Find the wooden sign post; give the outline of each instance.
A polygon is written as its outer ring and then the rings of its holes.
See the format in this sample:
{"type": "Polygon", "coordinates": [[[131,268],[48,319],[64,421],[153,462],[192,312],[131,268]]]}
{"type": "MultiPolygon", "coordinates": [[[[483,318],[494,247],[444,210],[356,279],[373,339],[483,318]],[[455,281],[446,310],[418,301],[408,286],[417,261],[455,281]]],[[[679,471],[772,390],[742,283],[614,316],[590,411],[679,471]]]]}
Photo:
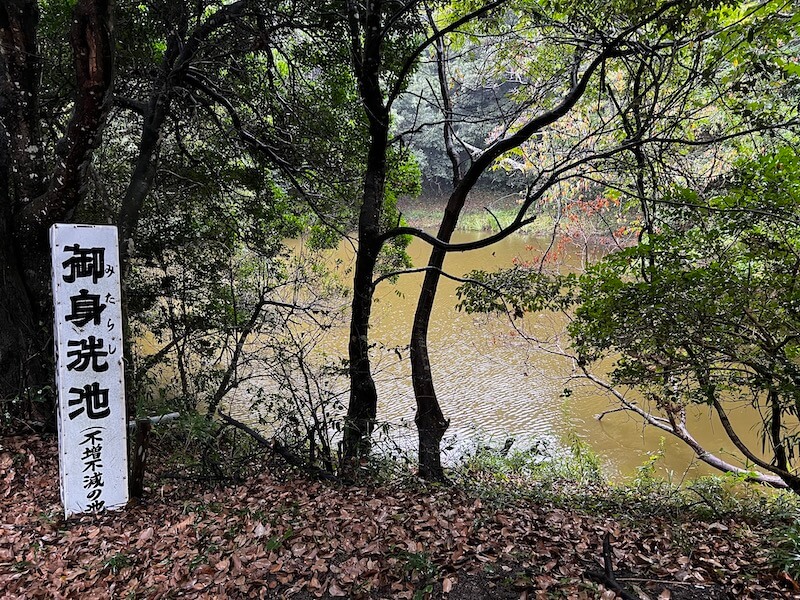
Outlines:
{"type": "Polygon", "coordinates": [[[50,230],[55,327],[56,382],[58,397],[59,462],[62,500],[66,517],[75,514],[121,508],[128,500],[127,434],[124,389],[123,351],[117,227],[56,224],[50,230]]]}

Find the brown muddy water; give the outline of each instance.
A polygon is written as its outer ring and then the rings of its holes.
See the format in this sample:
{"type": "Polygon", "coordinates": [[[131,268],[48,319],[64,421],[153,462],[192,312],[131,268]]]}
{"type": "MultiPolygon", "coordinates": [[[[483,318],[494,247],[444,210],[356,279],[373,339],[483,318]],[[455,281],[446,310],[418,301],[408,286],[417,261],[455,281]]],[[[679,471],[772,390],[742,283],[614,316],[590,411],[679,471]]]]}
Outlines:
{"type": "MultiPolygon", "coordinates": [[[[643,425],[637,417],[620,412],[608,414],[600,422],[595,416],[616,406],[608,396],[590,382],[575,380],[572,361],[553,352],[559,348],[567,351],[570,343],[563,331],[567,320],[563,315],[541,314],[527,317],[524,330],[546,343],[538,344],[525,340],[507,319],[467,314],[456,309],[456,282],[442,278],[433,315],[429,343],[436,386],[443,411],[451,423],[444,444],[452,447],[446,459],[482,444],[501,446],[509,436],[515,439],[514,449],[527,449],[541,439],[566,448],[575,437],[589,444],[602,460],[606,474],[613,478],[630,477],[663,442],[664,456],[658,462],[659,473],[677,483],[684,479],[714,472],[695,458],[690,450],[664,432],[643,425]],[[565,398],[564,388],[572,390],[565,398]]],[[[412,449],[416,442],[413,426],[414,402],[406,348],[422,274],[402,275],[396,283],[382,282],[376,290],[371,337],[378,345],[372,355],[380,400],[378,419],[396,426],[393,436],[412,449]]],[[[512,265],[515,260],[536,261],[548,243],[539,238],[513,236],[486,249],[448,255],[445,271],[459,277],[474,269],[491,270],[512,265]]],[[[710,412],[697,408],[691,420],[690,430],[708,450],[736,463],[739,456],[710,412]]],[[[750,408],[732,409],[730,416],[741,437],[753,448],[759,448],[756,413],[750,408]]],[[[353,247],[344,244],[330,255],[331,264],[341,259],[341,276],[345,282],[351,277],[353,247]]],[[[560,262],[548,265],[565,271],[578,268],[585,252],[574,245],[562,252],[560,262]]],[[[346,332],[343,328],[328,339],[325,350],[334,355],[347,356],[346,332]]],[[[415,239],[408,250],[416,267],[425,265],[430,247],[415,239]]],[[[458,231],[453,242],[476,240],[486,234],[458,231]]]]}

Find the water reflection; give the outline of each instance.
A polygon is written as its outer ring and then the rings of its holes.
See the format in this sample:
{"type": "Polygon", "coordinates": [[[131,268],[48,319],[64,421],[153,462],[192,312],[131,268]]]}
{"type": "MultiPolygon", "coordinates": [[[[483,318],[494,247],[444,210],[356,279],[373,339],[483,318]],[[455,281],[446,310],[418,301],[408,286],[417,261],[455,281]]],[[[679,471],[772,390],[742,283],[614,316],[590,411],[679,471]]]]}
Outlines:
{"type": "MultiPolygon", "coordinates": [[[[433,314],[429,345],[436,388],[444,413],[452,421],[447,438],[461,450],[474,444],[492,442],[500,447],[508,435],[516,439],[516,448],[527,448],[543,438],[552,438],[565,445],[572,434],[587,442],[602,458],[609,474],[630,476],[664,440],[665,457],[659,462],[662,473],[676,480],[714,471],[697,461],[689,449],[663,432],[645,426],[634,416],[620,412],[608,414],[599,422],[595,416],[616,406],[596,386],[569,381],[573,366],[569,359],[537,347],[522,339],[510,322],[499,318],[470,315],[456,310],[455,282],[442,278],[433,314]],[[565,387],[572,389],[566,398],[565,387]]],[[[403,275],[397,283],[382,282],[376,291],[371,340],[379,344],[374,353],[379,398],[379,419],[408,425],[410,441],[415,408],[408,361],[398,359],[394,348],[406,348],[418,291],[423,274],[403,275]]],[[[490,270],[511,265],[514,260],[537,260],[544,246],[542,241],[517,235],[484,250],[449,254],[444,269],[457,277],[477,268],[490,270]]],[[[735,461],[737,454],[725,437],[721,427],[707,412],[697,408],[691,424],[694,436],[709,449],[735,461]]],[[[525,329],[546,342],[547,349],[569,346],[563,335],[564,319],[560,315],[542,314],[529,316],[525,329]]],[[[757,448],[756,416],[750,408],[733,410],[730,417],[746,442],[757,448]]],[[[425,265],[430,248],[416,239],[408,249],[415,265],[425,265]]],[[[342,331],[329,341],[326,351],[346,356],[346,334],[342,331]]],[[[352,248],[344,245],[330,259],[341,259],[344,279],[350,276],[343,271],[352,263],[352,248]]],[[[571,269],[582,253],[578,249],[562,257],[561,269],[571,269]]],[[[476,233],[458,232],[454,242],[472,241],[482,236],[476,233]]]]}

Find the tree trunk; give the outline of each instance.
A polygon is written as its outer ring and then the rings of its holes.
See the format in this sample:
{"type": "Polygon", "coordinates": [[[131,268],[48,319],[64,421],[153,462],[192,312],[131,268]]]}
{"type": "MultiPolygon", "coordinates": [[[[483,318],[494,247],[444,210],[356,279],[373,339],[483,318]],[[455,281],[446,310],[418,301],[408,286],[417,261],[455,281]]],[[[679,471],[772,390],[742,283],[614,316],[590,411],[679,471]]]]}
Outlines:
{"type": "MultiPolygon", "coordinates": [[[[568,91],[560,102],[550,109],[534,117],[513,133],[496,141],[487,149],[474,157],[469,167],[462,173],[459,158],[453,142],[452,119],[453,110],[449,95],[445,70],[446,62],[443,45],[439,44],[437,48],[439,80],[444,109],[444,135],[445,147],[453,169],[453,188],[437,236],[440,241],[449,243],[468,194],[480,177],[502,153],[518,147],[535,133],[566,115],[582,96],[594,71],[605,61],[605,52],[611,52],[610,47],[588,65],[582,76],[571,81],[568,91]]],[[[412,378],[417,404],[417,414],[415,418],[420,438],[420,476],[432,479],[444,478],[440,460],[440,443],[449,423],[443,416],[434,389],[427,346],[428,329],[431,313],[446,252],[435,246],[431,254],[416,311],[412,330],[411,349],[412,378]]],[[[517,219],[522,217],[529,204],[522,207],[517,219]]],[[[436,27],[432,19],[430,25],[436,27]]]]}
{"type": "MultiPolygon", "coordinates": [[[[414,318],[410,343],[410,352],[413,386],[417,408],[415,419],[419,440],[419,475],[425,479],[435,481],[443,481],[445,477],[441,462],[441,441],[449,425],[449,420],[445,419],[436,395],[427,345],[428,333],[431,315],[446,252],[438,248],[434,248],[429,259],[414,318]]],[[[441,39],[436,41],[437,70],[444,120],[442,133],[446,152],[451,165],[453,191],[449,199],[437,236],[442,242],[450,242],[466,197],[466,192],[459,188],[463,175],[459,154],[456,148],[453,126],[453,105],[448,82],[447,69],[448,61],[446,49],[441,39]]],[[[428,9],[429,25],[438,33],[433,13],[428,9]]]]}
{"type": "Polygon", "coordinates": [[[8,0],[0,4],[0,201],[0,372],[0,400],[17,399],[6,406],[17,430],[23,424],[52,425],[53,399],[52,319],[50,285],[50,262],[47,232],[52,223],[68,220],[80,201],[84,190],[88,165],[105,121],[113,75],[112,10],[108,0],[77,0],[72,11],[69,43],[72,51],[76,86],[72,100],[73,110],[63,136],[56,144],[52,172],[47,174],[41,132],[39,98],[41,63],[37,38],[39,19],[38,1],[33,0],[8,0]]]}
{"type": "Polygon", "coordinates": [[[369,353],[369,324],[374,290],[373,277],[381,243],[379,238],[387,173],[387,156],[389,125],[389,109],[385,104],[380,80],[382,65],[381,49],[383,28],[381,23],[382,1],[370,0],[363,15],[355,4],[348,4],[348,19],[351,33],[353,68],[358,80],[359,92],[369,126],[369,144],[358,227],[358,244],[354,280],[349,345],[349,371],[351,387],[343,443],[344,470],[351,468],[355,461],[369,452],[371,435],[374,428],[377,411],[377,392],[371,372],[369,353]]]}
{"type": "MultiPolygon", "coordinates": [[[[410,344],[412,380],[417,406],[417,412],[415,417],[419,438],[419,473],[422,478],[433,480],[444,480],[444,474],[441,464],[440,443],[450,423],[444,417],[436,395],[431,370],[430,359],[427,346],[428,333],[431,315],[446,251],[433,247],[415,313],[410,344]]],[[[451,195],[436,237],[446,243],[450,241],[464,203],[466,195],[458,190],[451,195]]]]}
{"type": "Polygon", "coordinates": [[[23,424],[39,429],[47,429],[53,426],[53,406],[51,388],[51,346],[38,317],[36,308],[32,302],[21,276],[22,266],[14,247],[8,220],[5,215],[0,218],[0,403],[0,415],[9,415],[12,421],[4,424],[5,416],[0,416],[0,429],[19,430],[23,424]]]}
{"type": "Polygon", "coordinates": [[[40,415],[33,398],[50,384],[43,352],[41,330],[36,306],[31,297],[24,275],[27,268],[17,243],[16,216],[20,208],[45,191],[38,114],[38,81],[41,68],[38,56],[37,31],[39,16],[37,1],[6,1],[0,8],[0,77],[0,194],[0,399],[4,403],[0,414],[10,415],[14,422],[5,424],[14,429],[22,422],[40,421],[44,414],[40,415]],[[26,173],[30,177],[21,177],[18,173],[26,173]]]}
{"type": "Polygon", "coordinates": [[[373,431],[377,412],[377,391],[371,372],[368,331],[374,290],[372,280],[377,254],[370,246],[370,242],[361,236],[356,261],[349,344],[349,371],[351,388],[346,423],[345,421],[343,456],[346,462],[351,462],[367,454],[370,448],[370,438],[373,431]]]}
{"type": "Polygon", "coordinates": [[[377,391],[371,372],[369,352],[369,327],[374,289],[373,278],[376,264],[381,245],[377,240],[379,235],[387,172],[386,159],[386,147],[388,139],[388,114],[383,110],[383,117],[375,118],[370,129],[370,144],[362,203],[359,216],[359,240],[356,257],[348,352],[351,389],[344,431],[343,458],[350,463],[367,454],[370,448],[370,440],[377,414],[377,391]]]}

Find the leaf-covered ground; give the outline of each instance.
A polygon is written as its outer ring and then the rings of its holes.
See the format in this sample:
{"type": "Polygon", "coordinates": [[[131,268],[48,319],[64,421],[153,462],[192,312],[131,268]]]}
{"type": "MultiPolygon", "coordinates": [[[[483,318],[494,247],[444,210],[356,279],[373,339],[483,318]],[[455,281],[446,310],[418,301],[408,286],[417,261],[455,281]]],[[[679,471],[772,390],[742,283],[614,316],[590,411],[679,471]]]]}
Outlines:
{"type": "Polygon", "coordinates": [[[56,449],[53,438],[0,439],[0,597],[5,598],[369,598],[406,599],[604,598],[626,597],[659,599],[800,598],[793,581],[770,566],[766,533],[756,524],[729,520],[617,519],[524,502],[497,504],[471,496],[455,488],[432,489],[421,486],[342,487],[305,479],[267,473],[243,485],[210,488],[173,481],[152,481],[146,500],[122,512],[63,520],[59,498],[56,449]],[[604,582],[603,539],[608,533],[614,575],[621,589],[609,590],[604,582]]]}

